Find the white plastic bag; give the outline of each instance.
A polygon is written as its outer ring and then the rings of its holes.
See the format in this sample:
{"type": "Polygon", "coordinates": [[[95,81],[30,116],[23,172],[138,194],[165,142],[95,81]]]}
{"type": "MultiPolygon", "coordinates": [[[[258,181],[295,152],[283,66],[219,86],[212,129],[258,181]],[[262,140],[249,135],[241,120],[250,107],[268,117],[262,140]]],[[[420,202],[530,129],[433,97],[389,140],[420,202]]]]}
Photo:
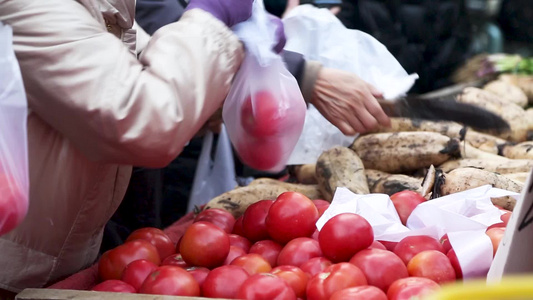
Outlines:
{"type": "Polygon", "coordinates": [[[213,159],[211,159],[212,146],[213,142],[213,134],[210,130],[204,137],[202,148],[195,174],[191,194],[189,199],[187,212],[194,210],[195,206],[200,206],[205,204],[213,198],[223,193],[233,189],[237,186],[233,154],[230,142],[224,125],[222,125],[221,133],[219,134],[216,151],[213,159]]]}
{"type": "Polygon", "coordinates": [[[304,100],[296,80],[286,68],[280,55],[273,52],[272,48],[276,44],[275,35],[276,28],[269,19],[261,1],[255,0],[251,18],[245,22],[239,24],[234,27],[234,32],[244,44],[246,49],[246,56],[235,78],[223,108],[223,120],[227,127],[229,136],[239,156],[244,163],[255,169],[276,172],[283,169],[301,133],[305,117],[306,107],[304,100]]]}
{"type": "MultiPolygon", "coordinates": [[[[413,85],[418,76],[415,74],[409,75],[384,45],[371,36],[361,31],[348,29],[339,20],[329,9],[322,9],[309,5],[300,5],[289,12],[283,20],[287,42],[285,49],[303,54],[306,59],[320,62],[325,67],[344,70],[353,73],[374,86],[383,93],[385,99],[394,99],[406,93],[413,85]]],[[[315,107],[310,106],[307,115],[303,132],[287,164],[306,164],[315,163],[317,158],[323,151],[335,146],[349,146],[356,136],[345,136],[317,111],[315,107]],[[316,138],[320,134],[320,139],[316,138]]]]}
{"type": "Polygon", "coordinates": [[[12,48],[12,28],[0,22],[0,235],[4,234],[15,228],[25,217],[28,209],[29,195],[28,152],[27,141],[27,102],[19,67],[12,48]]]}

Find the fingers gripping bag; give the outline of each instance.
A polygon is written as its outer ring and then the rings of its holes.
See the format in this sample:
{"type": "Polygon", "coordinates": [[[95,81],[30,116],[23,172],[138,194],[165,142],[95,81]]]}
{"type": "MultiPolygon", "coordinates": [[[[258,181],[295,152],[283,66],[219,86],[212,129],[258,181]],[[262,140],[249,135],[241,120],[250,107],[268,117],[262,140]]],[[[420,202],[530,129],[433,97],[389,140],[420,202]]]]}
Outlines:
{"type": "Polygon", "coordinates": [[[0,22],[0,236],[15,228],[25,217],[28,209],[29,195],[29,184],[27,138],[26,122],[27,118],[27,103],[20,70],[12,48],[12,28],[0,22]]]}
{"type": "Polygon", "coordinates": [[[306,105],[296,80],[286,68],[280,55],[276,54],[272,49],[276,43],[275,34],[276,28],[269,18],[262,2],[255,0],[253,7],[251,19],[237,25],[232,29],[244,44],[246,52],[242,65],[237,73],[223,107],[223,119],[228,131],[228,135],[240,158],[244,163],[255,169],[266,171],[277,172],[283,169],[298,140],[303,128],[306,111],[306,105]]]}

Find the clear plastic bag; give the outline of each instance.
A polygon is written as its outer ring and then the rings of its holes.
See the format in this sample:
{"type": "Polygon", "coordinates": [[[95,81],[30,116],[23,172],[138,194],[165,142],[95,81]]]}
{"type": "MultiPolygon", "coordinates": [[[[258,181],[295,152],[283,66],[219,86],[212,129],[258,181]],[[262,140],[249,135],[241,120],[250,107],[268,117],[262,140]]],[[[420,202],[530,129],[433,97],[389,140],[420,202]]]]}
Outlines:
{"type": "Polygon", "coordinates": [[[29,201],[29,183],[28,160],[27,131],[27,101],[18,64],[12,48],[12,28],[0,22],[0,236],[15,228],[25,217],[28,209],[29,201]]]}
{"type": "Polygon", "coordinates": [[[210,130],[204,137],[201,152],[196,170],[191,193],[188,204],[188,212],[193,211],[196,206],[200,206],[206,203],[213,198],[221,194],[237,187],[235,168],[232,148],[224,125],[222,125],[222,129],[219,135],[215,154],[213,160],[211,157],[213,141],[213,134],[210,130]]]}
{"type": "Polygon", "coordinates": [[[235,78],[223,108],[223,119],[228,131],[229,136],[239,156],[244,163],[255,169],[276,172],[283,169],[302,131],[306,110],[306,105],[296,80],[287,70],[281,57],[271,50],[276,43],[275,36],[275,28],[269,19],[262,2],[255,0],[253,8],[252,16],[248,21],[241,23],[234,27],[234,32],[244,44],[246,49],[246,56],[235,78]]]}

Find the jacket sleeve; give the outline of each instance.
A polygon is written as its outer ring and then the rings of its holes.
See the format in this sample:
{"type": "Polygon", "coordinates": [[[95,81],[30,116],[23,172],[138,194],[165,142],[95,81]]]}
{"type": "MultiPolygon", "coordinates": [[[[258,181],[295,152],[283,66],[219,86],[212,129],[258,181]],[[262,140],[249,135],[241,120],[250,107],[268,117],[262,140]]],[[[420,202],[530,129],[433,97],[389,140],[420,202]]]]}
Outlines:
{"type": "Polygon", "coordinates": [[[116,38],[91,17],[84,7],[75,1],[56,0],[38,1],[30,0],[0,1],[0,20],[12,26],[14,33],[14,49],[19,60],[31,111],[69,139],[90,159],[104,162],[151,167],[161,167],[166,165],[181,152],[182,148],[209,117],[221,106],[243,57],[242,45],[227,27],[207,13],[197,9],[185,13],[180,21],[161,28],[151,39],[139,60],[116,38]]]}
{"type": "Polygon", "coordinates": [[[178,21],[184,12],[184,8],[179,0],[136,0],[136,8],[135,19],[146,32],[151,35],[157,30],[165,25],[178,21]]]}
{"type": "Polygon", "coordinates": [[[284,50],[281,54],[289,72],[296,78],[305,101],[308,103],[310,102],[313,95],[314,86],[320,70],[322,66],[319,62],[315,61],[305,60],[302,54],[294,52],[284,50]]]}

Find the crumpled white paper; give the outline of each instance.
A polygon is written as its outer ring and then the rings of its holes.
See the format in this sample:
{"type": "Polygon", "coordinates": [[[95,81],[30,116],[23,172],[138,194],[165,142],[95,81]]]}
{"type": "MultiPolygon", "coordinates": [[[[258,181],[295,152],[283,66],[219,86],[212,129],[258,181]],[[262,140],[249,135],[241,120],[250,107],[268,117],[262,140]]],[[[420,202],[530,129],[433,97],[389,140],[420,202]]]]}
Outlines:
{"type": "MultiPolygon", "coordinates": [[[[326,67],[344,70],[354,73],[367,82],[373,85],[383,93],[385,99],[394,99],[405,94],[413,85],[419,75],[415,74],[409,75],[385,46],[371,36],[361,31],[348,29],[342,24],[338,18],[327,9],[322,9],[309,5],[300,5],[292,10],[283,20],[285,33],[287,38],[285,49],[303,54],[306,59],[320,62],[326,67]]],[[[356,136],[346,136],[319,113],[314,107],[310,106],[308,110],[303,131],[297,144],[288,162],[289,165],[315,163],[317,158],[323,151],[335,146],[349,146],[356,136]]]]}
{"type": "Polygon", "coordinates": [[[355,194],[346,188],[338,188],[330,205],[316,223],[318,230],[331,218],[338,214],[348,212],[357,213],[366,219],[373,227],[375,240],[391,241],[397,242],[407,236],[420,235],[427,235],[439,239],[447,233],[449,240],[457,255],[465,279],[486,276],[493,259],[493,248],[489,237],[484,233],[487,227],[495,223],[499,223],[502,212],[492,204],[490,197],[511,196],[518,200],[520,194],[491,187],[489,184],[480,187],[427,201],[417,206],[407,221],[407,227],[402,224],[399,217],[389,196],[384,194],[375,194],[361,195],[355,194]]]}

